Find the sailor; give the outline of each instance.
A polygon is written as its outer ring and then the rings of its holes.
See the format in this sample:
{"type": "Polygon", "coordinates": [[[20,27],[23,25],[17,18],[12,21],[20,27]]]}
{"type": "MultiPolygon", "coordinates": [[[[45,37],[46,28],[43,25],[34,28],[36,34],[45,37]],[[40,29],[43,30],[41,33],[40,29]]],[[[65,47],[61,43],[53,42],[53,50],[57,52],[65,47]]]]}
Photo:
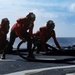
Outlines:
{"type": "Polygon", "coordinates": [[[2,55],[4,59],[5,57],[6,49],[7,51],[9,47],[10,49],[9,48],[10,51],[8,52],[12,53],[12,47],[15,41],[15,39],[19,37],[22,41],[27,41],[27,48],[29,52],[28,56],[27,57],[35,58],[34,57],[34,56],[31,49],[32,45],[32,42],[31,37],[33,37],[33,31],[35,18],[36,18],[34,13],[33,12],[29,12],[26,16],[26,17],[21,18],[17,19],[16,23],[15,23],[11,29],[10,38],[10,42],[6,47],[3,54],[2,55]]]}
{"type": "Polygon", "coordinates": [[[46,48],[46,42],[51,38],[53,38],[54,41],[56,46],[57,46],[58,49],[62,49],[61,48],[56,38],[56,34],[54,28],[55,28],[55,24],[52,20],[48,20],[46,24],[46,26],[44,26],[40,27],[38,31],[35,33],[34,32],[34,36],[40,36],[41,42],[42,47],[43,51],[47,51],[46,48]]]}
{"type": "Polygon", "coordinates": [[[9,31],[10,25],[9,27],[10,22],[9,22],[8,18],[4,18],[1,20],[0,29],[0,50],[3,50],[7,44],[8,43],[7,36],[7,35],[9,31]]]}

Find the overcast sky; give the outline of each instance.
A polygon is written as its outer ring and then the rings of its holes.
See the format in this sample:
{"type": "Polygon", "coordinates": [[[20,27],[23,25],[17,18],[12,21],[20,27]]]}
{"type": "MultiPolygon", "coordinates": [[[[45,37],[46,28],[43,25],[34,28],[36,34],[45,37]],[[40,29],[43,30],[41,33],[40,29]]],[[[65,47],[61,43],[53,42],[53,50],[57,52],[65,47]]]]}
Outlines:
{"type": "MultiPolygon", "coordinates": [[[[2,18],[7,17],[10,21],[10,30],[11,28],[12,27],[15,22],[16,24],[16,20],[20,17],[26,16],[29,12],[34,12],[36,15],[36,19],[34,23],[35,24],[34,31],[35,33],[39,28],[40,27],[46,25],[46,22],[49,20],[53,20],[55,22],[55,26],[56,36],[59,37],[75,37],[75,0],[0,0],[0,22],[2,18]]],[[[9,31],[8,38],[10,33],[9,31]]]]}

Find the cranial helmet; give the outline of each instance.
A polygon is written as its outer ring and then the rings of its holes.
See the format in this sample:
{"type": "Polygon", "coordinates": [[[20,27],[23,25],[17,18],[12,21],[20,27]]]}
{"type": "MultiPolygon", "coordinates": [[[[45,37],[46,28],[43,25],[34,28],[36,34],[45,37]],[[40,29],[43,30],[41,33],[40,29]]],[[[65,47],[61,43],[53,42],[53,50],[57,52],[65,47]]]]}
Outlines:
{"type": "Polygon", "coordinates": [[[1,25],[4,25],[8,23],[9,25],[9,21],[8,18],[3,18],[1,22],[1,25]]]}
{"type": "Polygon", "coordinates": [[[55,25],[53,21],[52,20],[48,20],[50,21],[47,21],[47,28],[50,29],[54,29],[55,25]]]}
{"type": "Polygon", "coordinates": [[[26,17],[30,20],[35,20],[35,14],[32,12],[30,12],[26,17]]]}

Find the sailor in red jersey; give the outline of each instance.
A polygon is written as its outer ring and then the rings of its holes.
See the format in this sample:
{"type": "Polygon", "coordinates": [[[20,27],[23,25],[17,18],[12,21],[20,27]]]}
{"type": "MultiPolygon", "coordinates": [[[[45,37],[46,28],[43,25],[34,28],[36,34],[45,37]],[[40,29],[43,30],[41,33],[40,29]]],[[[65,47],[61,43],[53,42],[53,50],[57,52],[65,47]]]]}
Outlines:
{"type": "Polygon", "coordinates": [[[4,18],[1,20],[0,29],[0,50],[4,49],[4,48],[6,45],[8,41],[7,40],[7,35],[9,31],[10,26],[8,25],[10,24],[8,18],[4,18]]]}
{"type": "MultiPolygon", "coordinates": [[[[31,37],[33,37],[33,31],[35,18],[35,14],[32,12],[30,12],[30,14],[29,12],[27,16],[23,18],[19,18],[16,23],[15,23],[11,29],[10,38],[10,42],[7,46],[6,49],[8,48],[10,48],[10,50],[12,50],[12,47],[16,38],[19,37],[21,40],[26,41],[27,41],[28,50],[29,52],[28,57],[34,57],[32,51],[31,52],[32,42],[31,37]],[[29,30],[29,31],[28,32],[28,30],[29,30]]],[[[3,57],[4,59],[5,57],[5,52],[6,50],[4,50],[3,57]]],[[[12,52],[12,51],[8,51],[11,52],[12,52]]]]}
{"type": "Polygon", "coordinates": [[[49,20],[46,25],[47,26],[44,26],[40,27],[38,31],[35,33],[34,32],[34,36],[38,36],[36,37],[40,36],[43,49],[44,50],[46,50],[46,46],[45,46],[47,41],[51,38],[53,38],[54,41],[58,49],[62,49],[61,48],[56,38],[55,30],[54,29],[55,25],[53,21],[51,20],[49,20]]]}

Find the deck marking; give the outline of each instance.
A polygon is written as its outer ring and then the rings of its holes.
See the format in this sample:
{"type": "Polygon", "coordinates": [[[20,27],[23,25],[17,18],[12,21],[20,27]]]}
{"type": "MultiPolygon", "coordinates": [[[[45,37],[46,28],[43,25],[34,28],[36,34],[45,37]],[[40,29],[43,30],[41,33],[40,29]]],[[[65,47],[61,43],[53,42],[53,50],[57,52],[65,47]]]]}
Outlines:
{"type": "Polygon", "coordinates": [[[43,68],[30,70],[26,70],[17,72],[6,74],[4,75],[29,75],[37,73],[44,71],[50,70],[61,69],[71,68],[75,68],[75,65],[70,65],[68,66],[61,66],[53,67],[43,68]]]}
{"type": "Polygon", "coordinates": [[[5,61],[3,62],[8,61],[16,61],[16,59],[0,59],[0,61],[5,61]]]}

